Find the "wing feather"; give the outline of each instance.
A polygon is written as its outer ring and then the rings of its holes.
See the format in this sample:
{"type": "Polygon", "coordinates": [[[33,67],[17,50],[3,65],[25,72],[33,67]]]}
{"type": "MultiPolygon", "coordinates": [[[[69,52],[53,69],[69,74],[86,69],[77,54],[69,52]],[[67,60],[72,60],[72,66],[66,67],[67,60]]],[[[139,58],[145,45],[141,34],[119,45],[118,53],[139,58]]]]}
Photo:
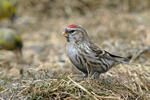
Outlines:
{"type": "Polygon", "coordinates": [[[91,43],[89,47],[90,47],[90,48],[93,52],[94,54],[95,52],[96,57],[103,58],[108,59],[106,60],[111,60],[116,62],[120,62],[130,60],[128,58],[119,56],[117,55],[112,54],[106,51],[101,49],[96,45],[92,43],[91,43]]]}

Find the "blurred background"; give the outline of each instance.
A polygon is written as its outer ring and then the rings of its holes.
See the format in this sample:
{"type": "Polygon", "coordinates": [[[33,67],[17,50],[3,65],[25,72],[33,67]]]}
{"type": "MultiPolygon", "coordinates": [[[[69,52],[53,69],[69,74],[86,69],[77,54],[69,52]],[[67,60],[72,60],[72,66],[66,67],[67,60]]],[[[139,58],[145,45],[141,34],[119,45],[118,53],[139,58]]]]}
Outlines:
{"type": "MultiPolygon", "coordinates": [[[[22,88],[16,85],[13,86],[12,84],[21,84],[20,81],[21,79],[28,80],[36,80],[43,79],[56,78],[56,79],[62,75],[67,73],[68,75],[72,73],[76,75],[82,76],[79,71],[75,69],[68,59],[65,53],[65,46],[66,42],[63,36],[61,36],[61,32],[63,32],[65,27],[71,24],[78,24],[83,26],[87,31],[89,35],[93,42],[97,43],[99,46],[108,51],[115,54],[124,56],[133,55],[133,61],[140,65],[135,67],[127,66],[125,68],[121,66],[113,69],[106,73],[106,80],[112,80],[107,77],[120,76],[128,76],[126,72],[130,71],[133,72],[140,73],[140,75],[145,75],[145,82],[150,82],[150,41],[150,0],[0,0],[0,28],[6,28],[11,29],[15,31],[20,35],[23,42],[22,57],[18,59],[12,51],[8,50],[0,50],[0,78],[3,80],[0,80],[0,90],[2,93],[0,96],[3,98],[7,98],[11,97],[12,90],[13,91],[20,91],[22,88]],[[2,92],[8,87],[12,87],[12,86],[21,89],[19,90],[15,90],[12,88],[11,91],[2,92]],[[7,3],[3,3],[4,1],[8,1],[7,3]]],[[[147,86],[148,90],[147,89],[145,93],[146,97],[150,97],[149,93],[150,85],[147,86]]],[[[22,94],[12,98],[22,97],[27,94],[22,94]]],[[[135,80],[137,76],[131,75],[135,80]]],[[[125,80],[130,84],[129,80],[125,80]]]]}

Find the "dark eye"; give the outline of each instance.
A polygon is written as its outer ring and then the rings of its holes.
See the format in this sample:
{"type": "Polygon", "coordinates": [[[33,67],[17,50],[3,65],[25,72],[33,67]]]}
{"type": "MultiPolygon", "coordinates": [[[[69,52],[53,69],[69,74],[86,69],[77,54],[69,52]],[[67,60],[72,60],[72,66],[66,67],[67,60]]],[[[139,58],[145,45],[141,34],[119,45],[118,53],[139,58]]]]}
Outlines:
{"type": "Polygon", "coordinates": [[[76,30],[67,30],[67,33],[71,34],[76,30]]]}
{"type": "Polygon", "coordinates": [[[71,30],[69,31],[67,32],[71,34],[76,30],[71,30]]]}

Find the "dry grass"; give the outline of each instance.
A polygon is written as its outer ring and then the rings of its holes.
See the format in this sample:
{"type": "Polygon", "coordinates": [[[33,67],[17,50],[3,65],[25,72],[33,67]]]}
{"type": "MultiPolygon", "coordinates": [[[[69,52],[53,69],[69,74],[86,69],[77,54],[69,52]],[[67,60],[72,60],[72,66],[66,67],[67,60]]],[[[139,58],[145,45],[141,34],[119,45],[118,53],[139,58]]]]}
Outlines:
{"type": "MultiPolygon", "coordinates": [[[[34,100],[52,100],[59,99],[70,100],[74,99],[93,100],[93,99],[100,100],[150,100],[150,51],[149,47],[150,43],[150,33],[149,26],[150,14],[146,11],[134,13],[120,12],[120,10],[113,10],[102,8],[97,9],[93,8],[95,12],[88,12],[84,15],[74,15],[67,17],[64,15],[61,17],[56,17],[47,16],[47,14],[39,13],[38,15],[31,12],[27,13],[23,10],[26,13],[19,12],[20,17],[17,20],[12,26],[6,21],[1,22],[1,25],[10,26],[14,28],[21,33],[24,41],[23,57],[19,62],[17,59],[13,59],[16,57],[11,52],[3,51],[0,52],[1,57],[0,68],[0,99],[19,100],[17,99],[34,100]],[[80,72],[76,69],[73,66],[69,61],[65,53],[65,40],[60,34],[68,24],[79,24],[84,26],[87,30],[92,40],[104,49],[116,54],[126,56],[131,54],[135,57],[140,54],[138,58],[133,60],[134,65],[120,65],[113,68],[108,72],[101,75],[99,80],[92,80],[90,79],[82,80],[82,76],[80,72]],[[141,55],[140,52],[144,52],[141,55]]],[[[93,7],[94,4],[90,5],[93,7]]]]}

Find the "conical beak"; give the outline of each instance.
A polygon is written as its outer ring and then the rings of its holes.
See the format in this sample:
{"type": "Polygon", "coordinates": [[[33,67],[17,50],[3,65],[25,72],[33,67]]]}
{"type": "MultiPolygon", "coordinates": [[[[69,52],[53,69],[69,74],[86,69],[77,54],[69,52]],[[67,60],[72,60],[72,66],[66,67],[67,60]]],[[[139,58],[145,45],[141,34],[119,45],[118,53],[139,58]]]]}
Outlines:
{"type": "Polygon", "coordinates": [[[67,37],[68,35],[68,34],[64,32],[63,31],[62,36],[67,37]]]}

